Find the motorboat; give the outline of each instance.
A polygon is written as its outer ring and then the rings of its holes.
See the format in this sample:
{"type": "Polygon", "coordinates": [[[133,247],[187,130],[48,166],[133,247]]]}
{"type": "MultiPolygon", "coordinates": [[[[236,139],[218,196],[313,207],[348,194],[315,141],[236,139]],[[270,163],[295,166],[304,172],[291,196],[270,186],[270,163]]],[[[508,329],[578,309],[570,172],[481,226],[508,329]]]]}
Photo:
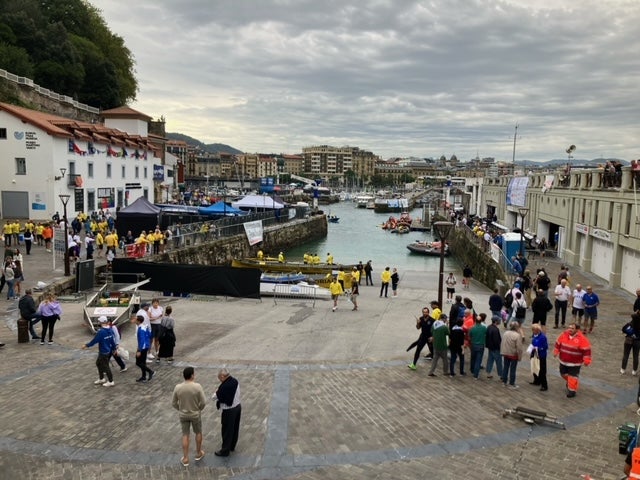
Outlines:
{"type": "MultiPolygon", "coordinates": [[[[441,242],[437,241],[432,242],[416,241],[415,242],[407,245],[407,248],[413,253],[430,256],[440,256],[441,252],[441,242]]],[[[445,256],[450,255],[449,245],[445,243],[445,256]]]]}
{"type": "Polygon", "coordinates": [[[330,223],[338,223],[340,218],[334,215],[329,215],[327,218],[330,223]]]}

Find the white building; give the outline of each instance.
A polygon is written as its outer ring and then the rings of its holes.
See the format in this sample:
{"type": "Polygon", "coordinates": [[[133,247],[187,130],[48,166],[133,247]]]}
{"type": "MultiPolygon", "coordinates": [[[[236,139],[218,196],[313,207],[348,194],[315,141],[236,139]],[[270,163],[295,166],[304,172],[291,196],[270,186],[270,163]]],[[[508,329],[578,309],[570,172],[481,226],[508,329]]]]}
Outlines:
{"type": "Polygon", "coordinates": [[[3,218],[49,219],[57,210],[62,214],[63,206],[59,195],[70,195],[66,213],[71,220],[78,212],[89,212],[107,208],[113,210],[128,205],[141,195],[154,202],[154,176],[156,180],[156,187],[167,188],[173,181],[165,174],[162,156],[162,148],[148,137],[147,127],[150,117],[127,107],[102,112],[105,124],[96,124],[77,121],[0,102],[0,212],[3,218]]]}

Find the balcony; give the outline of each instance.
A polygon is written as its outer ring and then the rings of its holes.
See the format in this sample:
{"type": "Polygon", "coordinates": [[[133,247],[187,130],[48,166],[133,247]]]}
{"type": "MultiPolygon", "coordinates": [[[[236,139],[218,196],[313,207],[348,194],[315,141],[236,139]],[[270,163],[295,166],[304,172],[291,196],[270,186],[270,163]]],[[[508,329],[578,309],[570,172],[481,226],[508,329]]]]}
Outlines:
{"type": "Polygon", "coordinates": [[[67,177],[67,186],[73,188],[82,188],[83,186],[83,179],[81,175],[77,174],[68,174],[67,177]]]}

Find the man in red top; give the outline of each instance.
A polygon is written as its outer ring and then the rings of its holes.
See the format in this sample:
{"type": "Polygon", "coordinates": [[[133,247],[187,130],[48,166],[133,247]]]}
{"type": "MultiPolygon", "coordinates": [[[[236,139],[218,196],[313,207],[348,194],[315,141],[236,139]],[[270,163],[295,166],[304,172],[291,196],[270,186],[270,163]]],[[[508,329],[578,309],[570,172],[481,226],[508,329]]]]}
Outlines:
{"type": "Polygon", "coordinates": [[[558,357],[560,362],[559,369],[561,376],[565,379],[568,391],[567,396],[570,398],[575,397],[579,384],[579,376],[581,365],[589,366],[591,363],[591,346],[589,340],[580,330],[575,323],[571,323],[566,331],[561,334],[556,341],[553,353],[554,357],[558,357]]]}

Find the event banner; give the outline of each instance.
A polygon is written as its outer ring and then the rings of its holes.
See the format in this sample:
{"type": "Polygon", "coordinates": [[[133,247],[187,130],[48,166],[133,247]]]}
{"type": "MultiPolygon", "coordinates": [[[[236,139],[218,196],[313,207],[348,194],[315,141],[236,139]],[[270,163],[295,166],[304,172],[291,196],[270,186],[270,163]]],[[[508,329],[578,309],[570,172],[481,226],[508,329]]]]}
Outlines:
{"type": "Polygon", "coordinates": [[[256,220],[258,221],[248,222],[244,223],[244,228],[250,245],[254,245],[263,241],[263,229],[262,220],[256,220]]]}
{"type": "Polygon", "coordinates": [[[526,190],[528,185],[529,179],[528,177],[516,177],[511,179],[507,189],[506,201],[506,205],[520,206],[525,207],[526,190]]]}

